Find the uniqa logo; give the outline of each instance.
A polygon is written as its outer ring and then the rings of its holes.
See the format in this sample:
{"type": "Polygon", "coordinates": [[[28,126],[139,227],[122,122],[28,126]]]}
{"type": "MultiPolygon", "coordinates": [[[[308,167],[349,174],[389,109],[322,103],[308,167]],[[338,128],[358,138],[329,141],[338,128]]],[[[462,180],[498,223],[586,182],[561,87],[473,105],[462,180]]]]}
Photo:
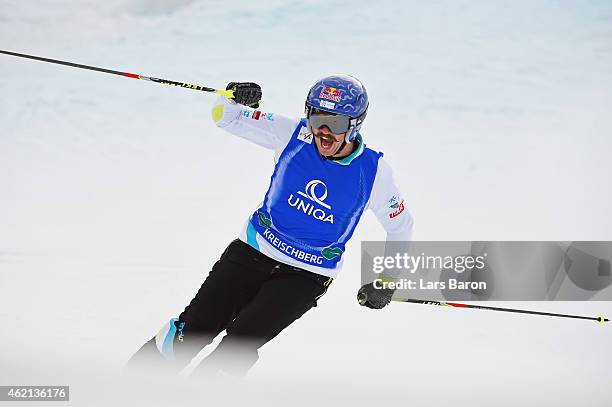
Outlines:
{"type": "Polygon", "coordinates": [[[307,199],[307,201],[291,194],[288,199],[289,205],[320,221],[332,223],[333,225],[333,214],[327,214],[324,209],[317,207],[314,203],[328,210],[331,210],[331,206],[324,202],[328,194],[327,187],[321,180],[310,180],[303,191],[297,191],[297,194],[307,199]]]}

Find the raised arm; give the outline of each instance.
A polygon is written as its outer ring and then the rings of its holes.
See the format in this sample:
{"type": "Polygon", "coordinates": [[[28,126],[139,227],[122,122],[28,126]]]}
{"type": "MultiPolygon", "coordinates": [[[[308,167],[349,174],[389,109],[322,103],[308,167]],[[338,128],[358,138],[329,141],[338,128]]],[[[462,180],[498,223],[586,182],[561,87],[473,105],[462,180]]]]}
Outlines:
{"type": "Polygon", "coordinates": [[[274,150],[279,154],[285,147],[299,122],[297,119],[291,119],[272,113],[248,107],[227,99],[225,96],[220,96],[216,101],[212,109],[212,117],[218,127],[222,128],[230,133],[250,141],[263,147],[274,150]]]}

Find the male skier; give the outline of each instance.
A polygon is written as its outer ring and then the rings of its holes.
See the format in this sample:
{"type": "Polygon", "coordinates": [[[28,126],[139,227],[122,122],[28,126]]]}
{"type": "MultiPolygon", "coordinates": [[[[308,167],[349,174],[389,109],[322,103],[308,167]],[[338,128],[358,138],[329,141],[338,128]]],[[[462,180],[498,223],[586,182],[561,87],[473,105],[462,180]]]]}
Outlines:
{"type": "MultiPolygon", "coordinates": [[[[365,209],[371,209],[387,232],[387,241],[410,241],[413,221],[393,180],[390,168],[379,153],[367,147],[359,131],[367,113],[369,103],[365,86],[354,77],[339,74],[322,78],[311,87],[306,100],[305,119],[295,120],[257,110],[262,94],[260,86],[253,83],[230,83],[226,89],[234,91],[232,100],[220,95],[211,112],[217,126],[233,134],[275,151],[275,166],[268,190],[261,205],[249,216],[239,238],[231,242],[214,266],[193,300],[178,317],[173,319],[132,357],[128,366],[149,366],[147,362],[161,363],[173,371],[181,369],[223,330],[227,332],[218,346],[202,363],[198,370],[214,374],[219,371],[242,376],[257,361],[259,348],[314,306],[341,269],[345,247],[365,209]]],[[[393,290],[374,289],[371,283],[360,288],[367,299],[362,305],[378,309],[390,303],[393,290]]]]}

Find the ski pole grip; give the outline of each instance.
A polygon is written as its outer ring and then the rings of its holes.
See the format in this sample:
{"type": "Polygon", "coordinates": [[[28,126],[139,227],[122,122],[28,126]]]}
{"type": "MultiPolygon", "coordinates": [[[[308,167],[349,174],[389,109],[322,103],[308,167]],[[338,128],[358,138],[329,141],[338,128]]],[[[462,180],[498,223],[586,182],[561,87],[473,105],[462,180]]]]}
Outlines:
{"type": "Polygon", "coordinates": [[[215,90],[214,94],[215,93],[223,95],[228,99],[232,99],[234,96],[234,91],[232,90],[226,90],[218,89],[220,90],[215,90]]]}

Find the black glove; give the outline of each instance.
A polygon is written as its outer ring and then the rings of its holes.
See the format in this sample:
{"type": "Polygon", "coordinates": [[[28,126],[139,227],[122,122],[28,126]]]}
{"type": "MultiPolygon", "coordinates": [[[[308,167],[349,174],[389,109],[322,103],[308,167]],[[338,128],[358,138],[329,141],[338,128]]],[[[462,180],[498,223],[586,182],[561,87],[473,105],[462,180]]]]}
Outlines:
{"type": "Polygon", "coordinates": [[[389,304],[393,295],[396,290],[388,289],[376,289],[372,283],[363,285],[358,292],[357,299],[360,305],[365,306],[372,309],[379,309],[383,308],[389,304]]]}
{"type": "Polygon", "coordinates": [[[261,86],[255,83],[249,82],[231,82],[227,85],[226,90],[234,90],[234,95],[233,100],[237,103],[253,108],[258,108],[262,95],[261,86]]]}

